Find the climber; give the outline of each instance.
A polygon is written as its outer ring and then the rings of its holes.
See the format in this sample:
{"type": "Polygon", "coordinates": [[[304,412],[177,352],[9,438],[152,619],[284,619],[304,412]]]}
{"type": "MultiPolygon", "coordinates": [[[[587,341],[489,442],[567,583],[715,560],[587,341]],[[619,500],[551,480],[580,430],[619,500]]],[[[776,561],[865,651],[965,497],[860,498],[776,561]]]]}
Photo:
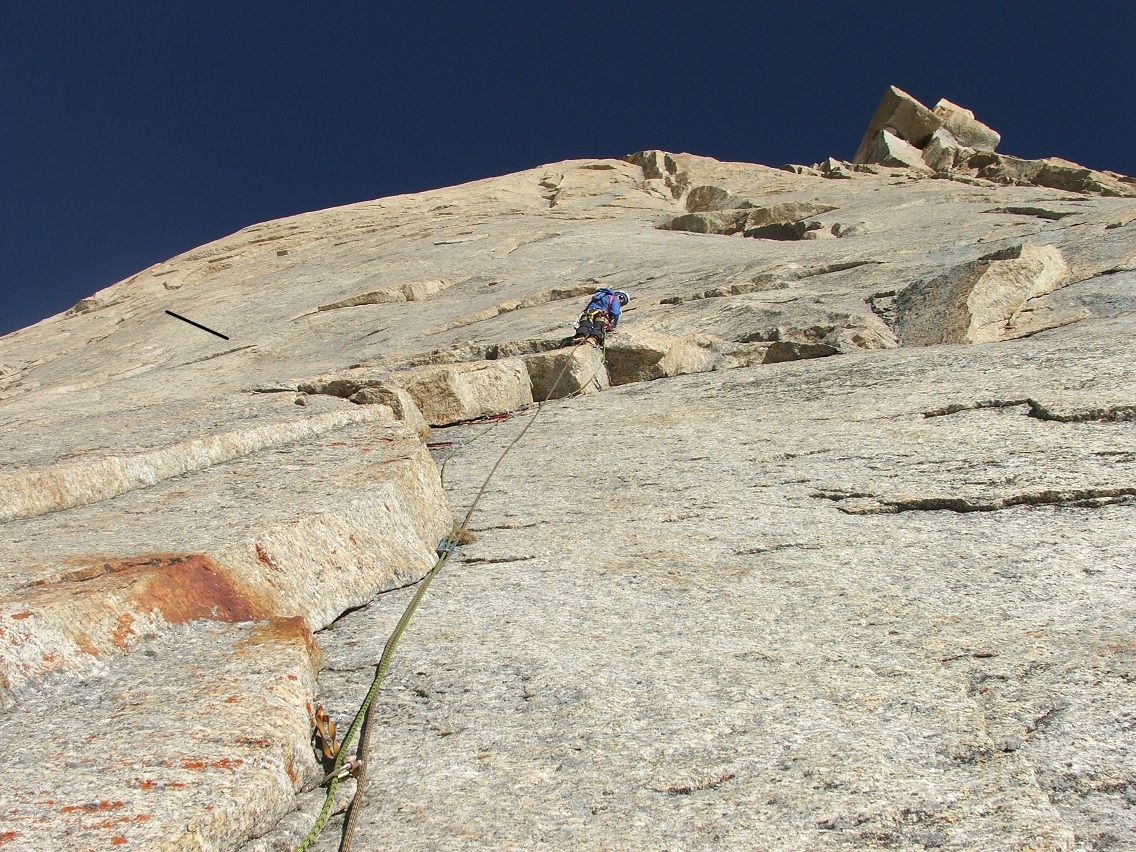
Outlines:
{"type": "Polygon", "coordinates": [[[582,344],[602,348],[606,333],[615,331],[620,319],[622,308],[629,303],[630,297],[626,291],[606,288],[598,288],[578,319],[574,336],[566,339],[562,342],[563,346],[582,344]]]}

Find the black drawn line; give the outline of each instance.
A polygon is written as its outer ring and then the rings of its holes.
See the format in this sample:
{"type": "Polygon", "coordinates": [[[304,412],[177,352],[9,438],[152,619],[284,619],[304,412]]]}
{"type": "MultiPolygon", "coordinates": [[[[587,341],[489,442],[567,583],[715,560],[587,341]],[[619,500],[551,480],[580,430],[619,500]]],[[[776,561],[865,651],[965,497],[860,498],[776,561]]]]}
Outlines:
{"type": "Polygon", "coordinates": [[[229,337],[214,330],[166,309],[165,313],[176,318],[196,327],[211,333],[226,340],[230,339],[229,337]]]}

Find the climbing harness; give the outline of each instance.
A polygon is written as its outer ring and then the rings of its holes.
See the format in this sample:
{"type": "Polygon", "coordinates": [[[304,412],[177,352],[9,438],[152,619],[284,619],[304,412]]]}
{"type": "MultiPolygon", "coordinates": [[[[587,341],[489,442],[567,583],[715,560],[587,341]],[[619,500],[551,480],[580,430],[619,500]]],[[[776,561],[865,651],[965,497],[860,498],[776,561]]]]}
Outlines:
{"type": "MultiPolygon", "coordinates": [[[[385,644],[370,687],[351,724],[334,754],[334,763],[322,782],[327,785],[325,800],[313,827],[294,852],[305,852],[319,835],[330,816],[339,783],[349,777],[355,777],[357,786],[345,819],[339,852],[350,852],[351,842],[364,800],[368,750],[374,701],[401,638],[433,580],[457,547],[460,533],[466,529],[491,480],[507,455],[529,430],[543,409],[546,399],[536,404],[536,409],[520,431],[505,447],[485,478],[461,523],[454,523],[449,533],[439,543],[436,549],[438,557],[432,568],[425,574],[385,644]],[[358,734],[359,742],[353,761],[346,758],[348,748],[358,734]]],[[[481,433],[453,450],[442,464],[440,476],[444,474],[445,463],[459,450],[486,434],[507,418],[499,418],[481,433]]],[[[592,384],[599,372],[598,367],[591,379],[578,390],[564,398],[569,399],[581,393],[592,384]]],[[[570,362],[566,361],[552,387],[554,392],[564,377],[570,362]]],[[[329,735],[334,742],[334,726],[329,735]]],[[[317,723],[322,708],[317,708],[317,723]]]]}
{"type": "Polygon", "coordinates": [[[603,320],[606,326],[611,324],[611,315],[606,311],[592,309],[581,314],[580,319],[590,321],[603,320]]]}

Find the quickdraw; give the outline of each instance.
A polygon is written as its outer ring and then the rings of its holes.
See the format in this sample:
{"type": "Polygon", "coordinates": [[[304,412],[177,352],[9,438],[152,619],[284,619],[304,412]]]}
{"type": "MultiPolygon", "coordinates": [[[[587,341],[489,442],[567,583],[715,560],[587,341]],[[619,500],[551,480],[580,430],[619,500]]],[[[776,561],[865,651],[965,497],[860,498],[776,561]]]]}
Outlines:
{"type": "Polygon", "coordinates": [[[339,746],[336,740],[336,727],[322,705],[317,705],[314,716],[314,729],[313,740],[318,738],[320,749],[325,759],[329,761],[335,760],[339,750],[339,746]]]}
{"type": "Polygon", "coordinates": [[[454,551],[458,545],[458,533],[452,532],[440,541],[436,549],[437,555],[441,558],[448,558],[454,551]]]}
{"type": "Polygon", "coordinates": [[[363,767],[363,761],[356,759],[348,759],[344,763],[338,770],[334,770],[326,775],[320,783],[320,786],[324,786],[330,783],[333,779],[339,781],[344,780],[349,777],[358,777],[363,767]]]}

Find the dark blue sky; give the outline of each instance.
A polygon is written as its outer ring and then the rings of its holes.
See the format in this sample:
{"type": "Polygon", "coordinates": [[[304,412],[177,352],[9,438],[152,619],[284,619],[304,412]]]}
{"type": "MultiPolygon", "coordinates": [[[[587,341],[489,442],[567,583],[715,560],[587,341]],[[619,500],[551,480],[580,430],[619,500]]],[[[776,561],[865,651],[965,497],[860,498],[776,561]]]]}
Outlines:
{"type": "Polygon", "coordinates": [[[940,96],[966,106],[1003,135],[1002,151],[1028,157],[1057,155],[1097,168],[1136,174],[1136,3],[956,3],[864,2],[765,3],[593,2],[262,2],[80,0],[0,0],[0,335],[37,321],[144,267],[258,221],[391,194],[434,188],[574,157],[615,157],[647,147],[769,164],[851,157],[875,105],[890,82],[932,106],[940,96]]]}

